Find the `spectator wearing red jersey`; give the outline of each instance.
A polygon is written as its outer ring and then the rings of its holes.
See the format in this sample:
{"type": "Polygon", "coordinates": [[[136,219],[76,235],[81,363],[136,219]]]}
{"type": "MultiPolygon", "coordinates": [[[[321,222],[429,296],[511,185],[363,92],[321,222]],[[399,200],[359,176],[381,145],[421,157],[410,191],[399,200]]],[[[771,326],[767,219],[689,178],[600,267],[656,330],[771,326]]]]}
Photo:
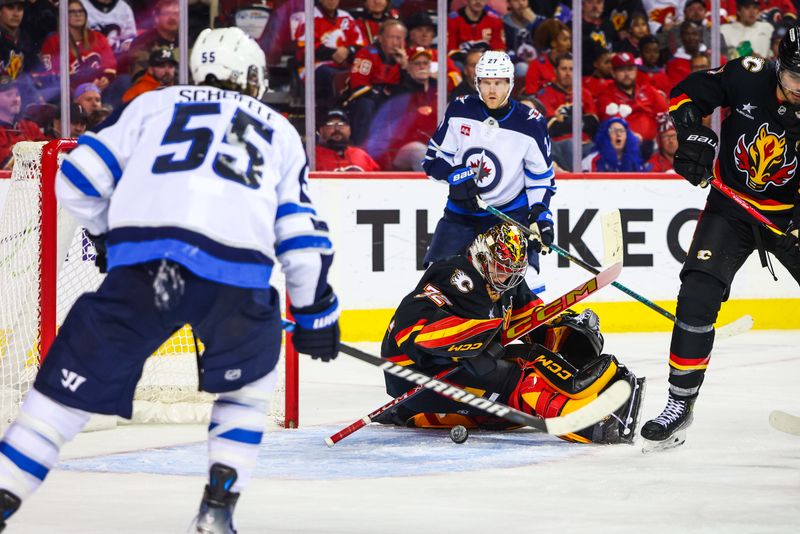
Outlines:
{"type": "MultiPolygon", "coordinates": [[[[423,48],[428,50],[432,53],[431,68],[431,78],[437,78],[440,63],[438,57],[438,51],[434,40],[436,36],[436,25],[428,14],[425,11],[417,13],[406,20],[405,23],[408,30],[407,49],[423,48]]],[[[463,80],[461,72],[452,59],[445,54],[447,70],[447,78],[448,82],[447,87],[448,93],[453,91],[463,80]]]]}
{"type": "Polygon", "coordinates": [[[525,79],[525,93],[534,94],[547,84],[555,80],[555,58],[566,53],[570,52],[572,44],[570,29],[562,22],[556,19],[549,19],[538,26],[534,35],[534,44],[540,53],[538,57],[530,62],[525,79]]]}
{"type": "Polygon", "coordinates": [[[432,55],[430,50],[419,48],[409,50],[409,57],[407,69],[403,74],[401,83],[396,93],[383,104],[376,114],[370,134],[363,146],[372,157],[385,169],[422,171],[422,161],[427,150],[427,145],[437,126],[436,103],[437,99],[436,80],[431,78],[430,73],[432,55]]]}
{"type": "Polygon", "coordinates": [[[661,51],[659,47],[659,42],[655,36],[649,35],[639,41],[641,56],[641,65],[638,66],[639,72],[636,79],[643,84],[648,84],[665,91],[670,85],[670,81],[665,69],[660,63],[661,51]]]}
{"type": "Polygon", "coordinates": [[[583,86],[589,90],[594,100],[596,108],[597,100],[606,90],[609,85],[613,84],[612,75],[613,71],[611,63],[611,58],[613,57],[613,53],[598,45],[595,45],[592,50],[593,55],[591,59],[593,70],[590,76],[583,76],[582,82],[583,86]]]}
{"type": "MultiPolygon", "coordinates": [[[[321,100],[331,100],[334,96],[333,82],[337,74],[345,72],[349,69],[357,51],[366,44],[363,36],[354,18],[347,12],[338,8],[340,0],[317,0],[314,15],[315,85],[317,98],[321,100]]],[[[296,42],[296,49],[298,64],[303,65],[305,43],[305,12],[293,13],[290,21],[293,35],[296,42]]],[[[305,75],[301,67],[301,76],[305,75]]]]}
{"type": "Polygon", "coordinates": [[[504,25],[500,17],[486,7],[487,0],[467,0],[466,5],[457,11],[451,12],[448,17],[448,51],[451,55],[455,53],[461,56],[469,49],[480,46],[490,50],[498,50],[505,51],[504,25]]]}
{"type": "Polygon", "coordinates": [[[658,130],[658,149],[653,155],[648,163],[649,171],[654,172],[675,172],[673,168],[673,161],[675,153],[678,147],[678,140],[676,131],[674,126],[668,115],[664,115],[659,119],[658,130]]]}
{"type": "Polygon", "coordinates": [[[638,71],[632,55],[628,53],[616,54],[612,57],[613,77],[614,83],[608,87],[604,93],[598,97],[597,102],[601,120],[605,120],[614,116],[619,115],[625,118],[630,128],[642,142],[643,155],[647,158],[652,154],[657,130],[657,116],[668,111],[667,101],[663,92],[648,84],[636,84],[638,71]]]}
{"type": "Polygon", "coordinates": [[[380,25],[382,22],[391,18],[395,19],[399,18],[398,11],[391,6],[389,0],[364,0],[364,7],[353,10],[352,14],[356,21],[366,44],[371,44],[377,40],[380,25]]]}
{"type": "Polygon", "coordinates": [[[173,50],[166,48],[155,49],[151,52],[147,69],[143,75],[124,93],[122,99],[123,103],[127,103],[141,94],[163,87],[174,85],[177,66],[178,63],[174,56],[173,50]]]}
{"type": "Polygon", "coordinates": [[[357,52],[353,64],[350,77],[351,93],[346,103],[349,111],[353,129],[353,143],[360,146],[368,136],[371,123],[376,111],[384,101],[394,93],[400,84],[402,72],[407,68],[408,60],[405,44],[407,33],[405,25],[400,20],[390,19],[381,24],[377,43],[364,47],[357,52]]]}
{"type": "MultiPolygon", "coordinates": [[[[68,5],[69,55],[69,61],[70,83],[73,89],[83,83],[93,83],[103,91],[116,76],[117,61],[107,39],[102,33],[88,29],[87,20],[87,13],[81,2],[77,0],[71,0],[68,5]]],[[[60,74],[59,59],[59,36],[57,32],[51,34],[45,39],[40,52],[40,57],[45,74],[58,83],[57,79],[60,74]]]]}
{"type": "Polygon", "coordinates": [[[9,169],[13,165],[12,151],[14,144],[20,141],[44,141],[45,137],[39,126],[28,120],[17,119],[21,110],[22,102],[17,84],[11,77],[4,74],[0,76],[0,168],[9,169]]]}
{"type": "MultiPolygon", "coordinates": [[[[536,96],[545,109],[545,115],[548,121],[548,129],[552,142],[552,157],[562,170],[572,171],[572,155],[572,121],[573,105],[572,90],[573,60],[571,54],[566,53],[556,57],[556,79],[544,86],[536,96]]],[[[584,156],[590,152],[592,148],[591,140],[597,129],[598,120],[594,104],[594,100],[587,89],[582,88],[583,126],[582,135],[582,150],[584,156]]]]}
{"type": "Polygon", "coordinates": [[[380,166],[370,157],[368,153],[360,148],[351,146],[350,142],[351,130],[349,120],[344,111],[337,109],[333,109],[328,112],[318,128],[319,137],[316,146],[316,168],[320,171],[331,171],[336,172],[355,171],[368,172],[381,170],[380,166]]]}
{"type": "MultiPolygon", "coordinates": [[[[677,50],[672,58],[666,63],[666,71],[670,81],[670,89],[685,78],[691,71],[691,58],[698,53],[708,54],[707,48],[701,41],[700,27],[691,21],[684,21],[680,26],[680,35],[682,46],[677,50]]],[[[720,59],[720,64],[725,64],[726,60],[722,55],[720,59]]]]}

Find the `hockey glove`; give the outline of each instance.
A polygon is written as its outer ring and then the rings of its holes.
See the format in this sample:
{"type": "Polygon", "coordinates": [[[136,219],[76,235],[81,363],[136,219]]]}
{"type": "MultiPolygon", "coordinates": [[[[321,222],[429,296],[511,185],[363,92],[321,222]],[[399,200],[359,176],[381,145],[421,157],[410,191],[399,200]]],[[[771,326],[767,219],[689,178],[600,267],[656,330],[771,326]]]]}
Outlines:
{"type": "Polygon", "coordinates": [[[301,353],[310,355],[314,359],[320,359],[325,362],[335,359],[338,354],[340,342],[340,331],[338,322],[339,312],[338,301],[330,285],[321,299],[313,304],[305,307],[297,308],[293,306],[290,309],[296,323],[293,333],[293,343],[296,350],[301,353]]]}
{"type": "Polygon", "coordinates": [[[697,186],[711,175],[713,167],[718,139],[713,130],[701,125],[696,125],[686,128],[679,128],[679,145],[674,157],[673,166],[675,171],[682,176],[693,185],[697,186]]]}
{"type": "Polygon", "coordinates": [[[107,274],[107,258],[106,235],[102,234],[96,236],[86,231],[87,238],[91,241],[93,246],[95,249],[95,265],[98,269],[100,273],[107,274]]]}
{"type": "Polygon", "coordinates": [[[786,267],[791,268],[800,268],[800,231],[792,221],[787,229],[785,235],[780,237],[778,241],[777,247],[786,255],[787,263],[786,267]]]}
{"type": "Polygon", "coordinates": [[[530,238],[533,247],[537,253],[546,254],[550,252],[549,246],[554,243],[554,226],[551,211],[542,203],[535,203],[530,209],[528,216],[529,227],[533,234],[530,238]]]}
{"type": "Polygon", "coordinates": [[[471,167],[466,165],[458,167],[452,167],[447,179],[450,186],[448,198],[456,205],[468,211],[477,211],[479,207],[476,200],[480,192],[477,184],[475,181],[475,174],[471,167]]]}

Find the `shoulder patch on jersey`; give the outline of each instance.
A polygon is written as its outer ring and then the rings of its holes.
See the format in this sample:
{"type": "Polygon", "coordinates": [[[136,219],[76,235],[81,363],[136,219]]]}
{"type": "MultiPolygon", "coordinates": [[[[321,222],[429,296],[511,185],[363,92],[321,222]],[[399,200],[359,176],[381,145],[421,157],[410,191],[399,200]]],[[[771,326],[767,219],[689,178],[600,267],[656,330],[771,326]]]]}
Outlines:
{"type": "Polygon", "coordinates": [[[763,58],[751,56],[746,56],[748,57],[743,58],[741,63],[743,68],[752,73],[756,73],[760,71],[764,68],[765,64],[765,60],[763,58]]]}
{"type": "Polygon", "coordinates": [[[450,283],[454,286],[462,293],[468,293],[474,289],[474,284],[472,280],[465,272],[460,269],[456,269],[452,275],[450,279],[450,283]]]}
{"type": "Polygon", "coordinates": [[[530,108],[529,112],[528,113],[528,120],[537,120],[542,118],[542,114],[537,110],[534,108],[530,108]]]}
{"type": "Polygon", "coordinates": [[[423,292],[413,296],[416,298],[429,298],[436,306],[441,307],[445,305],[449,305],[452,306],[452,302],[434,285],[428,282],[423,288],[423,292]]]}

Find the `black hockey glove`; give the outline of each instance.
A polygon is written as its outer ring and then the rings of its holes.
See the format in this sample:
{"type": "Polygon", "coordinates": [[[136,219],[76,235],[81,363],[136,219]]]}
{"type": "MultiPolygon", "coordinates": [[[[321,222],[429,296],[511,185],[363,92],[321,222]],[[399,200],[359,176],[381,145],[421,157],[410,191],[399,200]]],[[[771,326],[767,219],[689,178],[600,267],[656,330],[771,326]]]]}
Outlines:
{"type": "Polygon", "coordinates": [[[476,200],[480,192],[477,184],[475,181],[475,173],[468,165],[457,167],[452,167],[447,179],[450,186],[448,198],[456,205],[468,211],[477,211],[479,207],[476,200]]]}
{"type": "Polygon", "coordinates": [[[338,321],[339,312],[338,301],[332,289],[328,287],[323,297],[313,304],[302,308],[289,307],[295,322],[292,341],[297,352],[310,355],[313,359],[320,359],[325,362],[335,359],[338,354],[340,342],[340,331],[338,321]]]}
{"type": "Polygon", "coordinates": [[[107,257],[106,234],[101,234],[96,236],[87,231],[85,233],[87,237],[92,243],[92,244],[95,249],[95,265],[98,269],[100,273],[107,274],[107,257]]]}
{"type": "Polygon", "coordinates": [[[554,243],[554,226],[551,211],[542,203],[535,203],[530,209],[528,216],[529,226],[534,235],[530,237],[531,243],[537,253],[546,254],[550,252],[549,246],[554,243]]]}
{"type": "Polygon", "coordinates": [[[679,145],[674,157],[673,166],[675,171],[693,185],[698,186],[705,179],[711,176],[715,157],[715,153],[718,142],[717,135],[711,129],[701,125],[696,125],[679,129],[679,145]]]}
{"type": "Polygon", "coordinates": [[[777,244],[778,249],[782,251],[786,256],[787,263],[786,267],[793,268],[800,268],[800,231],[793,221],[787,229],[785,235],[780,237],[777,244]]]}

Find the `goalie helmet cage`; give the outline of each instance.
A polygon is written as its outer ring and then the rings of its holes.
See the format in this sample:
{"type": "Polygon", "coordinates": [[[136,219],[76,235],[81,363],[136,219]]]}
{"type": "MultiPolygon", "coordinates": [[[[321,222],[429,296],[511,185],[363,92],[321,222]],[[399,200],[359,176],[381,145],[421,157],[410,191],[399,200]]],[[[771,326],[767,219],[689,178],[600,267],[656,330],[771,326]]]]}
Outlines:
{"type": "MultiPolygon", "coordinates": [[[[38,366],[55,339],[57,328],[80,293],[95,289],[103,279],[94,266],[94,249],[82,230],[66,211],[58,209],[55,196],[55,177],[64,154],[76,146],[74,139],[57,139],[49,142],[21,142],[14,146],[14,163],[4,207],[0,205],[0,429],[6,427],[14,418],[24,395],[32,385],[38,366]]],[[[197,390],[196,347],[190,328],[186,326],[170,338],[147,361],[134,400],[134,422],[158,422],[179,423],[208,421],[213,396],[197,390]]],[[[286,428],[296,428],[298,424],[298,357],[291,344],[291,335],[287,334],[279,365],[279,377],[271,402],[271,415],[275,423],[286,428]]],[[[274,284],[282,294],[283,278],[276,272],[274,284]]],[[[196,340],[201,350],[203,341],[196,340]]]]}

